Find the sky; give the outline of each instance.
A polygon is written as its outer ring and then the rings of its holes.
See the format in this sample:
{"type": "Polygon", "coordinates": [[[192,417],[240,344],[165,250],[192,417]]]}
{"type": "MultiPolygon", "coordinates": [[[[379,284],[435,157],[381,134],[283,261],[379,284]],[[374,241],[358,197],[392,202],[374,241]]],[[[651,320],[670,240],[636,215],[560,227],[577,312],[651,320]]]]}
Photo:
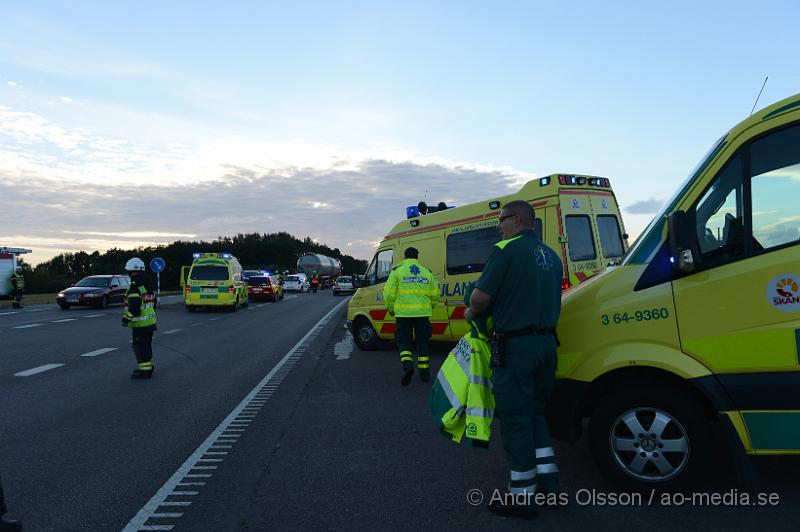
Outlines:
{"type": "Polygon", "coordinates": [[[800,92],[796,22],[800,13],[799,2],[666,2],[381,2],[236,2],[15,2],[0,0],[0,245],[33,248],[26,260],[35,264],[60,253],[164,244],[177,240],[210,240],[222,235],[286,231],[302,239],[307,236],[361,259],[369,259],[383,236],[419,200],[460,205],[511,193],[527,180],[552,173],[580,173],[610,178],[629,234],[636,237],[718,137],[750,114],[765,78],[769,77],[756,109],[800,92]]]}

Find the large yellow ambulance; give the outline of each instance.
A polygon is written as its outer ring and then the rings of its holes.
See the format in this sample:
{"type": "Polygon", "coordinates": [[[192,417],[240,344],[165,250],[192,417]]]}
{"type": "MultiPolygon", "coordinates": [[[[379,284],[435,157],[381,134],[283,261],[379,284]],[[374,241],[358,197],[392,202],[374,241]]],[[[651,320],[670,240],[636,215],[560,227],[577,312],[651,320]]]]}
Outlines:
{"type": "Polygon", "coordinates": [[[182,266],[181,285],[184,289],[184,303],[187,311],[194,311],[202,307],[223,307],[235,312],[242,306],[248,306],[248,284],[242,280],[242,268],[238,260],[229,253],[194,253],[191,266],[182,266]]]}
{"type": "Polygon", "coordinates": [[[565,289],[583,281],[622,258],[627,248],[627,239],[617,203],[608,179],[594,176],[556,174],[529,181],[515,194],[490,198],[481,202],[454,208],[441,207],[435,212],[419,215],[417,209],[410,206],[406,219],[395,225],[381,243],[365,274],[364,280],[348,305],[348,323],[359,346],[364,350],[375,349],[382,339],[394,339],[395,319],[389,315],[382,299],[383,288],[393,266],[402,261],[404,250],[410,246],[419,249],[419,261],[429,268],[440,284],[442,304],[435,306],[431,320],[434,340],[451,341],[464,335],[468,330],[464,317],[463,297],[467,285],[478,278],[495,243],[502,239],[496,225],[501,207],[512,200],[525,200],[532,204],[536,212],[535,229],[545,242],[561,254],[565,275],[562,285],[565,289]]]}
{"type": "Polygon", "coordinates": [[[554,434],[575,442],[580,434],[583,418],[589,418],[588,445],[601,471],[615,484],[629,488],[680,488],[702,479],[720,454],[728,455],[741,479],[753,478],[750,455],[800,454],[800,162],[800,94],[755,113],[719,139],[707,155],[628,251],[620,266],[612,267],[565,293],[558,331],[560,342],[556,390],[548,414],[554,434]]]}

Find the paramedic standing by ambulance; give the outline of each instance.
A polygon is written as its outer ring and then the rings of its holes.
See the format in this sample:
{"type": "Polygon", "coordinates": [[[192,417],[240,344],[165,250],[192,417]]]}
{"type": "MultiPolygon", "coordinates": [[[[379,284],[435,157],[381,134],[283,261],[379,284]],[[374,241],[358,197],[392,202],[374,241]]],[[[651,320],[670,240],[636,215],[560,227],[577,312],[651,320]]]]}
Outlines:
{"type": "Polygon", "coordinates": [[[155,296],[151,281],[146,274],[144,262],[138,258],[132,258],[125,264],[125,270],[130,272],[131,283],[125,295],[125,310],[121,325],[132,329],[132,345],[137,362],[137,367],[131,375],[132,379],[151,378],[154,368],[153,362],[152,341],[153,334],[156,328],[155,301],[155,296]]]}
{"type": "Polygon", "coordinates": [[[439,299],[439,287],[431,272],[418,261],[419,253],[416,248],[410,247],[404,251],[404,260],[392,270],[383,292],[383,297],[389,312],[396,316],[396,342],[400,351],[403,374],[400,385],[405,386],[409,384],[414,371],[413,364],[414,340],[416,339],[417,358],[420,380],[427,383],[430,378],[430,367],[428,342],[432,332],[430,321],[433,304],[439,299]]]}
{"type": "Polygon", "coordinates": [[[493,318],[500,356],[493,356],[492,382],[503,442],[510,468],[509,495],[500,500],[490,500],[489,509],[496,514],[528,518],[535,517],[537,508],[532,495],[538,490],[546,493],[559,492],[559,475],[544,414],[545,407],[554,386],[557,342],[555,331],[560,312],[563,269],[559,255],[543,243],[534,231],[534,208],[525,201],[515,200],[502,207],[498,224],[504,240],[496,244],[472,295],[465,318],[469,321],[488,312],[493,318]]]}

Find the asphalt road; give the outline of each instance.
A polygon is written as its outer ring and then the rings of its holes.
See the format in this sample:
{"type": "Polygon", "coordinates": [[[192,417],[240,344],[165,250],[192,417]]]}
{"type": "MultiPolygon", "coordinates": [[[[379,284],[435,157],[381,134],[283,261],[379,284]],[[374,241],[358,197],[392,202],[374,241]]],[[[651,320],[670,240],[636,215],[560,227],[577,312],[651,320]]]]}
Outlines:
{"type": "MultiPolygon", "coordinates": [[[[484,505],[507,481],[507,468],[496,422],[489,451],[456,445],[437,434],[428,412],[428,385],[415,380],[407,389],[399,386],[400,372],[397,351],[360,352],[344,328],[344,306],[329,312],[346,299],[324,291],[252,307],[237,314],[218,312],[189,313],[169,303],[159,311],[159,330],[155,338],[157,374],[150,382],[127,379],[135,361],[129,347],[129,331],[119,326],[120,310],[30,308],[14,314],[0,313],[0,468],[12,512],[32,531],[121,530],[428,530],[531,529],[561,531],[607,530],[613,527],[653,531],[686,530],[796,530],[798,517],[800,461],[795,458],[758,461],[759,481],[746,495],[755,501],[761,493],[771,503],[761,506],[743,506],[744,490],[736,487],[724,467],[709,465],[709,486],[666,503],[662,498],[615,493],[596,472],[583,441],[574,446],[555,444],[562,475],[563,498],[542,510],[536,523],[494,517],[484,505]],[[705,493],[720,496],[720,504],[702,505],[705,493]],[[35,374],[29,370],[63,364],[35,374]]],[[[439,345],[431,360],[437,370],[448,349],[439,345]]]]}
{"type": "MultiPolygon", "coordinates": [[[[51,306],[0,312],[0,469],[11,513],[24,521],[26,531],[99,531],[122,530],[243,399],[310,330],[336,305],[346,300],[325,291],[316,294],[288,295],[279,303],[254,304],[238,313],[218,312],[187,313],[180,305],[170,305],[168,297],[158,313],[158,331],[154,338],[156,373],[150,381],[129,380],[135,361],[130,346],[130,331],[120,325],[122,308],[61,310],[51,306]]],[[[181,484],[158,511],[168,517],[151,518],[144,526],[164,526],[177,521],[184,530],[234,530],[261,473],[258,464],[266,458],[261,452],[272,447],[313,366],[315,354],[333,326],[332,320],[313,337],[288,373],[272,378],[269,398],[262,394],[241,422],[230,426],[217,448],[204,455],[181,484]],[[210,492],[219,493],[204,505],[194,502],[210,492]]],[[[337,316],[341,322],[344,310],[341,306],[337,316]]]]}

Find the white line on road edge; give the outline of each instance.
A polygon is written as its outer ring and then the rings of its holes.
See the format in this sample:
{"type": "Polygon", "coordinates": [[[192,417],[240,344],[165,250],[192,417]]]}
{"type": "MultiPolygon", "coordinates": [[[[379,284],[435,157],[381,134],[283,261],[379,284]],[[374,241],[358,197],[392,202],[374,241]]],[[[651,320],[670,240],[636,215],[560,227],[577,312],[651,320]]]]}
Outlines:
{"type": "MultiPolygon", "coordinates": [[[[241,402],[212,432],[165,483],[156,493],[137,513],[124,528],[122,532],[131,532],[150,529],[145,523],[158,512],[159,507],[172,505],[189,506],[190,502],[174,502],[165,500],[174,494],[175,488],[186,478],[196,478],[203,474],[191,474],[192,470],[202,469],[197,465],[199,461],[212,447],[216,449],[232,447],[227,445],[216,445],[217,441],[229,427],[240,414],[273,378],[279,372],[278,382],[282,380],[289,372],[298,359],[305,354],[307,346],[317,337],[332,315],[348,300],[343,300],[327,313],[273,368],[248,394],[241,402]]],[[[211,477],[210,473],[204,476],[211,477]]]]}
{"type": "Polygon", "coordinates": [[[52,321],[52,323],[61,323],[73,321],[77,321],[77,318],[67,318],[63,319],[57,320],[52,321]]]}
{"type": "Polygon", "coordinates": [[[161,334],[168,335],[173,334],[178,332],[182,330],[183,329],[177,328],[179,329],[174,329],[167,331],[161,334]]]}
{"type": "Polygon", "coordinates": [[[26,377],[51,370],[66,365],[62,363],[60,364],[49,364],[27,370],[20,372],[14,374],[14,376],[21,377],[26,377]]]}
{"type": "Polygon", "coordinates": [[[95,314],[83,316],[81,317],[85,318],[91,318],[103,316],[105,315],[105,313],[101,313],[99,314],[95,314]]]}
{"type": "Polygon", "coordinates": [[[44,325],[45,324],[37,323],[36,324],[32,324],[19,326],[11,327],[14,329],[22,329],[36,327],[44,325]]]}
{"type": "Polygon", "coordinates": [[[85,353],[80,355],[82,357],[92,357],[101,355],[118,349],[119,348],[102,348],[97,350],[85,353]]]}

